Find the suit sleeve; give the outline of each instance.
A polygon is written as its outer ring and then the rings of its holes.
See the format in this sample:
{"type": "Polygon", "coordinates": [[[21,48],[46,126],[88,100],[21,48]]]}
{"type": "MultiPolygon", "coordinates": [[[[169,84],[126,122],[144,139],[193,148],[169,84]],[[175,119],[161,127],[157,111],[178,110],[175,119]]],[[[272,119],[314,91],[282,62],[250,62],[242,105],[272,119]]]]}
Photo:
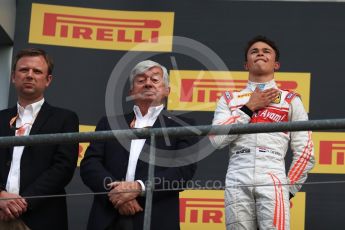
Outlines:
{"type": "MultiPolygon", "coordinates": [[[[293,159],[288,174],[288,179],[290,184],[290,193],[294,195],[295,193],[299,191],[302,185],[301,184],[305,182],[307,178],[307,173],[313,168],[315,163],[314,156],[313,141],[312,143],[311,131],[300,131],[298,132],[291,132],[291,147],[293,154],[293,159]]],[[[290,121],[301,121],[308,120],[308,116],[304,109],[303,105],[299,97],[295,97],[291,102],[290,107],[290,121]]]]}
{"type": "MultiPolygon", "coordinates": [[[[250,122],[251,118],[244,112],[241,109],[237,108],[235,110],[231,111],[230,109],[231,101],[227,101],[224,96],[222,97],[221,97],[217,105],[212,123],[212,125],[218,125],[241,124],[246,124],[250,122]]],[[[238,137],[238,135],[210,135],[209,138],[211,142],[214,147],[219,149],[224,147],[228,145],[238,137]]]]}
{"type": "MultiPolygon", "coordinates": [[[[72,178],[77,164],[78,154],[78,143],[71,144],[59,144],[55,146],[54,151],[53,157],[51,163],[43,173],[32,183],[26,187],[24,191],[20,192],[22,196],[30,196],[51,195],[60,194],[63,190],[65,186],[69,183],[72,178]]],[[[64,116],[63,125],[60,130],[60,133],[79,132],[79,121],[76,113],[69,112],[64,114],[66,115],[59,114],[59,116],[64,116]]],[[[43,202],[48,202],[44,199],[29,199],[28,201],[30,210],[33,210],[37,207],[43,202]]]]}
{"type": "MultiPolygon", "coordinates": [[[[93,192],[103,192],[108,191],[106,185],[111,182],[116,180],[111,174],[104,166],[104,158],[106,142],[104,141],[95,141],[91,142],[80,165],[80,174],[84,184],[88,186],[93,192]]],[[[101,121],[97,124],[96,131],[100,131],[109,130],[107,121],[106,116],[100,120],[101,121]]]]}

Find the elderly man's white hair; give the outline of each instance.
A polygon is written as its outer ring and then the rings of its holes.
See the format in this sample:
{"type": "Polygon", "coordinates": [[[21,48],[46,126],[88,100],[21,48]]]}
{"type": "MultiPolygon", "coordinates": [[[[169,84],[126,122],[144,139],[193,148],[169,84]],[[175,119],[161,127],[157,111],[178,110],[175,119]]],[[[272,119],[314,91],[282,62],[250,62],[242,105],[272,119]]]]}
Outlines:
{"type": "Polygon", "coordinates": [[[129,77],[130,85],[130,89],[133,89],[133,86],[134,80],[136,76],[144,73],[149,69],[153,67],[159,67],[162,69],[163,75],[163,80],[165,84],[165,87],[169,87],[169,76],[166,68],[160,64],[156,62],[149,60],[144,60],[146,61],[139,62],[132,70],[130,74],[130,79],[129,77]]]}

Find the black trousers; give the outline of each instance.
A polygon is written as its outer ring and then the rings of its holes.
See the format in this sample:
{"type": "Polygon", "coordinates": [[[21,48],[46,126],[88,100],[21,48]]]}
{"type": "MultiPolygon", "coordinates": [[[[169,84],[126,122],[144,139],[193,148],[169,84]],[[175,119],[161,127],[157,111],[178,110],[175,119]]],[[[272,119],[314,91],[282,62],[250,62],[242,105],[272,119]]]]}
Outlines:
{"type": "Polygon", "coordinates": [[[107,230],[132,230],[134,229],[133,224],[133,217],[131,216],[120,216],[120,217],[113,221],[106,229],[107,230]]]}

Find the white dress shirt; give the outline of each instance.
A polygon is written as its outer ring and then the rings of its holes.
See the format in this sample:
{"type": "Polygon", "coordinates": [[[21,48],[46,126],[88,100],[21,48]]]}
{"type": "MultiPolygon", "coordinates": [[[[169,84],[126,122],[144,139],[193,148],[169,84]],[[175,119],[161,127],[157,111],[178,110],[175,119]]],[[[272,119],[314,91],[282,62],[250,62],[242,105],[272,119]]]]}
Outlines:
{"type": "MultiPolygon", "coordinates": [[[[149,108],[147,114],[144,116],[142,116],[141,112],[138,106],[135,105],[133,109],[135,114],[135,121],[134,128],[142,128],[150,126],[154,126],[153,125],[157,119],[158,116],[163,109],[165,107],[162,105],[158,106],[149,108]]],[[[141,152],[145,143],[146,139],[136,139],[131,141],[130,153],[129,158],[128,166],[126,176],[126,181],[134,181],[135,177],[135,173],[138,159],[141,152]]],[[[143,182],[139,180],[138,181],[142,188],[142,192],[146,191],[145,190],[145,187],[143,182]]]]}
{"type": "MultiPolygon", "coordinates": [[[[16,127],[18,128],[22,126],[25,130],[23,134],[24,136],[29,135],[30,131],[39,111],[44,102],[44,98],[42,100],[26,106],[25,108],[21,106],[17,102],[17,112],[18,116],[16,120],[16,127]]],[[[14,146],[11,164],[7,180],[6,186],[6,190],[10,193],[19,194],[20,186],[20,172],[21,158],[24,150],[24,146],[14,146]]],[[[18,131],[17,129],[15,135],[18,136],[18,131]]]]}

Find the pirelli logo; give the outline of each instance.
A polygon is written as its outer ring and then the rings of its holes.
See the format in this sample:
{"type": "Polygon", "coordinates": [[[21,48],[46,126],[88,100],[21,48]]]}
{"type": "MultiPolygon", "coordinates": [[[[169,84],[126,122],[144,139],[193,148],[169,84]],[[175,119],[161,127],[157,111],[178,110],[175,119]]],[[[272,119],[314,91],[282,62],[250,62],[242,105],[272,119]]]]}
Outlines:
{"type": "MultiPolygon", "coordinates": [[[[180,193],[180,222],[181,230],[191,230],[189,229],[207,230],[211,229],[218,230],[225,230],[225,222],[224,191],[220,190],[187,190],[180,193]]],[[[305,206],[306,194],[303,192],[298,192],[295,197],[291,201],[291,223],[291,229],[297,229],[304,230],[305,214],[305,206]]]]}
{"type": "Polygon", "coordinates": [[[315,156],[316,163],[312,173],[340,174],[345,174],[345,133],[335,132],[313,132],[313,136],[312,136],[314,144],[315,156]]]}
{"type": "Polygon", "coordinates": [[[117,11],[93,9],[40,4],[32,3],[31,21],[29,39],[30,43],[90,48],[114,50],[156,51],[172,51],[172,44],[174,12],[151,12],[117,11]]]}
{"type": "Polygon", "coordinates": [[[206,230],[211,229],[225,229],[224,197],[224,192],[220,190],[206,191],[208,190],[186,190],[180,194],[180,222],[181,230],[196,229],[206,230]]]}
{"type": "MultiPolygon", "coordinates": [[[[174,70],[170,72],[171,91],[168,102],[168,108],[172,110],[199,111],[212,111],[215,109],[216,103],[220,96],[227,90],[238,91],[246,87],[248,79],[248,73],[246,72],[233,71],[229,72],[223,71],[186,71],[180,70],[176,71],[174,70]]],[[[275,76],[276,82],[279,88],[295,91],[301,95],[306,110],[309,111],[310,78],[310,73],[276,73],[275,76]]]]}
{"type": "Polygon", "coordinates": [[[223,223],[223,213],[222,209],[224,208],[224,199],[204,198],[180,198],[180,222],[185,223],[186,221],[192,223],[223,223]]]}

